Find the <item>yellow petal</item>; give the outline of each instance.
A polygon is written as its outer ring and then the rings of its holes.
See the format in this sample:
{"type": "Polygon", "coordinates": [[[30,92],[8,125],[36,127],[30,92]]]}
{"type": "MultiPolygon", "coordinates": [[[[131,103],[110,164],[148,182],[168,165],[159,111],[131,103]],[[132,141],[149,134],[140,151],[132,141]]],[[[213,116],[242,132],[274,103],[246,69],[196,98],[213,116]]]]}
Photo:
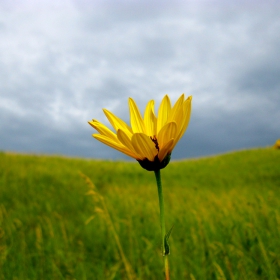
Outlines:
{"type": "Polygon", "coordinates": [[[115,133],[114,133],[104,125],[98,121],[97,120],[94,120],[87,122],[100,133],[100,134],[108,137],[115,141],[117,140],[117,137],[115,133]]]}
{"type": "Polygon", "coordinates": [[[190,96],[184,101],[183,108],[183,118],[182,116],[183,121],[181,125],[181,127],[177,136],[173,144],[175,146],[181,138],[185,132],[188,126],[190,120],[191,112],[191,106],[192,96],[190,96]]]}
{"type": "Polygon", "coordinates": [[[147,135],[152,137],[156,135],[157,131],[156,130],[157,123],[157,119],[154,113],[154,100],[150,100],[152,101],[149,101],[146,107],[146,109],[144,115],[144,122],[146,130],[147,135]]]}
{"type": "Polygon", "coordinates": [[[171,110],[171,103],[169,98],[166,94],[162,101],[160,105],[158,113],[157,126],[157,135],[161,129],[166,123],[171,110]]]}
{"type": "Polygon", "coordinates": [[[105,144],[127,155],[135,159],[139,160],[140,159],[141,161],[141,158],[137,158],[139,157],[131,151],[126,147],[121,144],[120,142],[116,142],[114,141],[110,138],[106,136],[98,134],[93,134],[92,136],[96,139],[105,144]]]}
{"type": "MultiPolygon", "coordinates": [[[[180,114],[182,110],[182,106],[184,101],[184,94],[182,94],[178,99],[172,108],[170,113],[169,116],[168,121],[176,121],[178,118],[178,114],[180,118],[180,114]]],[[[182,115],[181,116],[182,118],[182,115]]]]}
{"type": "Polygon", "coordinates": [[[118,131],[118,129],[121,129],[126,132],[127,135],[130,135],[130,139],[132,135],[132,131],[130,127],[122,120],[106,109],[103,109],[104,112],[109,121],[116,131],[118,131]]]}
{"type": "Polygon", "coordinates": [[[121,143],[135,154],[137,155],[140,160],[144,159],[144,157],[143,157],[139,155],[138,155],[133,146],[130,138],[120,129],[117,131],[117,135],[118,139],[121,143]]]}
{"type": "Polygon", "coordinates": [[[165,144],[165,143],[169,142],[170,139],[174,139],[176,137],[177,133],[177,126],[175,122],[170,122],[163,126],[163,127],[158,134],[158,139],[157,137],[158,144],[160,148],[161,149],[165,144]]]}
{"type": "Polygon", "coordinates": [[[132,98],[129,98],[130,119],[130,120],[133,133],[146,133],[144,122],[142,117],[136,104],[132,98]]]}
{"type": "Polygon", "coordinates": [[[172,152],[172,148],[174,141],[174,139],[170,139],[160,150],[158,156],[158,157],[160,161],[161,162],[167,155],[168,154],[172,152]]]}
{"type": "Polygon", "coordinates": [[[132,144],[135,149],[136,152],[141,156],[148,159],[150,161],[154,161],[155,156],[157,155],[158,151],[155,146],[155,145],[151,139],[146,134],[142,133],[137,133],[132,136],[132,144]]]}

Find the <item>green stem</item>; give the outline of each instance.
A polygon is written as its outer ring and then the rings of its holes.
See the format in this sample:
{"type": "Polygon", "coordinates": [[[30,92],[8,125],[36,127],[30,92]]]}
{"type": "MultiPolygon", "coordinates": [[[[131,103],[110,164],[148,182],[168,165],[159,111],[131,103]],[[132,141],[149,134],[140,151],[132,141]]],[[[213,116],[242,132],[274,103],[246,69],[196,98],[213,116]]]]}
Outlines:
{"type": "Polygon", "coordinates": [[[161,234],[162,240],[162,252],[164,259],[165,275],[165,279],[167,280],[171,279],[169,277],[169,265],[168,260],[169,248],[168,251],[166,245],[167,247],[166,232],[165,224],[164,209],[164,202],[162,188],[161,179],[160,170],[156,170],[154,171],[155,173],[158,190],[159,203],[160,213],[161,234]]]}

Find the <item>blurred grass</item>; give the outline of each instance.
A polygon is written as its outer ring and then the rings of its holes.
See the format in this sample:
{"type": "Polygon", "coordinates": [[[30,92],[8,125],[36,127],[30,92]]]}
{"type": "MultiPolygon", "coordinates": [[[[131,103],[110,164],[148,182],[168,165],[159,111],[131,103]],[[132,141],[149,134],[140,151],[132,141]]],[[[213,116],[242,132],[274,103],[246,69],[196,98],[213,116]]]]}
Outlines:
{"type": "MultiPolygon", "coordinates": [[[[147,172],[136,163],[75,159],[51,156],[22,155],[0,152],[0,279],[115,279],[163,279],[158,202],[156,184],[153,172],[147,172]],[[123,256],[117,243],[118,238],[123,256]]],[[[170,262],[172,279],[229,279],[270,280],[280,279],[280,151],[272,148],[264,148],[230,153],[213,157],[182,161],[173,161],[162,172],[162,179],[165,202],[167,229],[174,225],[170,241],[171,249],[170,262]]]]}

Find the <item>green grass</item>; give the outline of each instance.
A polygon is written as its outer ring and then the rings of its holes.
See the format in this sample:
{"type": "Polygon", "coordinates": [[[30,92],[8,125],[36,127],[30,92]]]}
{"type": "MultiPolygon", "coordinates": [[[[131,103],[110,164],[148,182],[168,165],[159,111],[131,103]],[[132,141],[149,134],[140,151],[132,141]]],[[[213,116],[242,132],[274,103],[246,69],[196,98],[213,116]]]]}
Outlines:
{"type": "MultiPolygon", "coordinates": [[[[158,280],[163,279],[163,262],[160,249],[161,242],[157,190],[154,174],[141,168],[137,162],[121,162],[74,159],[52,156],[19,155],[2,152],[0,156],[0,279],[15,280],[42,279],[82,279],[145,279],[158,280]],[[92,181],[94,187],[85,176],[92,181]]],[[[167,230],[174,225],[170,240],[171,252],[170,258],[171,279],[220,279],[269,280],[280,279],[280,150],[265,148],[237,152],[206,158],[182,161],[173,161],[161,172],[165,202],[167,230]]]]}

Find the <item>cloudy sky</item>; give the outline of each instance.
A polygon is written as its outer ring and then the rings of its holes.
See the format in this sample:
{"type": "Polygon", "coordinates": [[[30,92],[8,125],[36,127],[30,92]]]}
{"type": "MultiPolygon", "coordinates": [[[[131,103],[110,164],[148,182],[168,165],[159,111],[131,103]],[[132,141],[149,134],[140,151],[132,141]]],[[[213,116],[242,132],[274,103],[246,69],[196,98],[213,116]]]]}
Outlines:
{"type": "Polygon", "coordinates": [[[193,96],[193,107],[191,121],[186,133],[174,150],[173,157],[178,159],[210,155],[240,149],[273,145],[280,133],[280,1],[186,1],[150,1],[114,0],[109,1],[69,0],[34,0],[16,1],[0,0],[0,150],[49,154],[56,154],[94,158],[128,159],[126,156],[100,143],[90,136],[95,131],[86,123],[93,118],[108,124],[101,108],[106,108],[129,123],[128,106],[128,97],[133,97],[142,112],[148,100],[154,99],[157,106],[165,94],[169,95],[173,103],[182,93],[193,96]]]}

